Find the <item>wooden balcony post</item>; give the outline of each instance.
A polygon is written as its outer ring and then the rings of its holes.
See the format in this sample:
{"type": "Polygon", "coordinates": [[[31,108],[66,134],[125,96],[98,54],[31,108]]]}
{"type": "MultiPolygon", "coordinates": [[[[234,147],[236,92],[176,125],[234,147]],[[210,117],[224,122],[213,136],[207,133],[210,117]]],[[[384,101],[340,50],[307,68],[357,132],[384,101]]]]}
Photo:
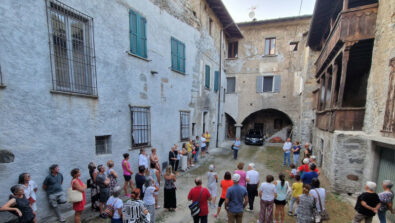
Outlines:
{"type": "Polygon", "coordinates": [[[324,77],[323,77],[325,80],[325,85],[324,100],[324,104],[323,106],[325,111],[327,103],[327,99],[328,85],[329,75],[328,68],[325,72],[324,77]]]}
{"type": "Polygon", "coordinates": [[[348,8],[349,0],[343,0],[343,11],[347,10],[348,8]]]}
{"type": "Polygon", "coordinates": [[[331,91],[331,95],[330,108],[333,108],[335,105],[336,100],[337,96],[336,87],[337,80],[338,64],[336,64],[335,60],[337,59],[335,58],[333,63],[332,66],[332,80],[331,91]]]}
{"type": "Polygon", "coordinates": [[[344,91],[346,80],[347,71],[347,67],[349,59],[350,49],[352,45],[347,45],[347,42],[346,45],[343,51],[342,62],[341,78],[340,80],[339,93],[338,98],[337,107],[342,107],[344,91]]]}

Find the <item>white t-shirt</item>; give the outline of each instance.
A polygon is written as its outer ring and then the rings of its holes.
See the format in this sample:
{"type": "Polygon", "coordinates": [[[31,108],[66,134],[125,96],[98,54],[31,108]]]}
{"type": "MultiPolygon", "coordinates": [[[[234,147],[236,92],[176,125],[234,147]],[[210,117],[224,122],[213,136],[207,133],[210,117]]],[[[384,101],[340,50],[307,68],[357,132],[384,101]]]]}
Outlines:
{"type": "Polygon", "coordinates": [[[246,175],[246,179],[249,179],[249,183],[247,184],[258,184],[259,178],[259,173],[255,170],[250,170],[248,171],[247,171],[246,175]]]}
{"type": "Polygon", "coordinates": [[[140,154],[139,157],[139,166],[144,166],[147,170],[148,166],[148,160],[146,155],[140,154]]]}
{"type": "MultiPolygon", "coordinates": [[[[36,193],[35,194],[34,189],[38,188],[37,184],[32,180],[30,180],[28,186],[23,185],[25,197],[28,199],[31,197],[35,200],[37,200],[36,193]]],[[[33,211],[37,211],[37,206],[35,201],[32,206],[33,211]]]]}
{"type": "Polygon", "coordinates": [[[317,211],[321,212],[321,208],[320,206],[318,197],[317,193],[317,191],[320,197],[322,207],[325,211],[325,202],[326,196],[325,189],[323,188],[317,188],[315,189],[311,189],[309,193],[311,195],[316,198],[316,205],[317,211]]]}
{"type": "Polygon", "coordinates": [[[295,177],[297,174],[297,169],[292,169],[291,171],[291,175],[292,173],[295,177]]]}
{"type": "Polygon", "coordinates": [[[259,192],[263,192],[262,193],[261,199],[265,201],[273,201],[274,199],[274,195],[276,192],[276,186],[274,184],[265,182],[263,183],[262,183],[259,189],[259,192]]]}
{"type": "Polygon", "coordinates": [[[123,208],[123,202],[120,198],[116,198],[112,196],[108,199],[108,200],[106,204],[106,205],[110,205],[113,206],[115,211],[114,212],[113,219],[119,219],[121,218],[118,212],[118,210],[123,208]]]}
{"type": "Polygon", "coordinates": [[[290,152],[292,147],[292,143],[290,142],[285,142],[283,146],[283,149],[285,153],[289,153],[290,152]]]}
{"type": "Polygon", "coordinates": [[[200,139],[200,147],[205,147],[206,145],[206,138],[202,137],[200,139]]]}
{"type": "Polygon", "coordinates": [[[154,186],[150,186],[147,188],[145,188],[145,184],[143,187],[144,195],[143,201],[145,205],[153,205],[155,204],[155,200],[153,194],[154,196],[155,188],[154,186]]]}

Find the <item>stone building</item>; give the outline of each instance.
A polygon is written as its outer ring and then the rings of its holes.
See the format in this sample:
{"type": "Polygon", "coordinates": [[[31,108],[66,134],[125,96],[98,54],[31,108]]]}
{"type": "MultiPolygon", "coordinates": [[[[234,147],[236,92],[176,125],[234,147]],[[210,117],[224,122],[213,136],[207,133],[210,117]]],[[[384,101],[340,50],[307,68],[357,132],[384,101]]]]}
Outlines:
{"type": "Polygon", "coordinates": [[[354,193],[362,190],[365,181],[370,180],[380,182],[384,179],[395,180],[395,172],[394,105],[394,73],[395,41],[393,37],[395,32],[394,1],[385,0],[380,2],[373,0],[366,1],[346,0],[329,1],[317,0],[308,39],[308,46],[319,55],[315,62],[315,76],[319,87],[314,91],[316,115],[314,134],[314,153],[318,155],[320,165],[324,174],[328,177],[333,191],[340,192],[354,193]]]}
{"type": "MultiPolygon", "coordinates": [[[[84,182],[88,178],[87,167],[90,160],[102,165],[109,159],[114,159],[116,172],[121,173],[122,154],[128,151],[131,155],[132,169],[137,170],[137,158],[140,148],[157,147],[162,162],[166,162],[170,147],[175,143],[180,144],[191,136],[200,135],[204,129],[211,133],[212,146],[224,139],[225,131],[222,121],[225,76],[222,62],[227,51],[225,46],[228,38],[240,38],[241,34],[221,1],[203,0],[188,1],[110,0],[101,1],[85,0],[51,0],[25,1],[4,0],[0,5],[0,151],[1,156],[0,163],[0,203],[4,203],[8,197],[10,187],[17,182],[18,175],[23,172],[29,172],[36,183],[41,186],[51,164],[58,163],[65,178],[64,189],[69,187],[71,169],[77,167],[81,169],[84,182]]],[[[38,197],[40,222],[52,216],[44,191],[39,188],[38,197]]],[[[70,206],[65,206],[63,211],[70,210],[70,206]]]]}
{"type": "MultiPolygon", "coordinates": [[[[304,75],[304,69],[308,56],[309,50],[305,47],[310,23],[311,15],[249,22],[237,24],[245,38],[239,39],[232,39],[228,47],[228,55],[225,65],[227,80],[227,90],[225,102],[225,111],[227,122],[227,137],[244,136],[249,129],[259,129],[267,136],[279,135],[284,141],[287,136],[292,134],[296,140],[310,141],[310,131],[301,131],[300,127],[302,119],[300,118],[301,100],[305,80],[304,75]],[[236,129],[232,126],[236,125],[236,129]]],[[[306,120],[311,122],[311,118],[306,120]]]]}

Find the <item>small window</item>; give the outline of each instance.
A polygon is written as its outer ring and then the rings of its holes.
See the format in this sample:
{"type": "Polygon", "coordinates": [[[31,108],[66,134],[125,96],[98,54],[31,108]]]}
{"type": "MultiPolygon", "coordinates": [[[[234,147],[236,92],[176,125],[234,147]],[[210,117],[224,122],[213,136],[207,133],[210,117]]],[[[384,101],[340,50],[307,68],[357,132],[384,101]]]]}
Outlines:
{"type": "Polygon", "coordinates": [[[103,136],[97,136],[95,137],[96,147],[96,154],[110,154],[112,153],[111,148],[111,135],[105,135],[103,136]]]}
{"type": "Polygon", "coordinates": [[[212,35],[213,21],[210,17],[209,20],[209,34],[212,35]]]}
{"type": "Polygon", "coordinates": [[[228,44],[228,58],[237,58],[238,56],[238,42],[232,42],[228,44]]]}
{"type": "Polygon", "coordinates": [[[273,76],[265,76],[263,80],[263,92],[272,92],[273,90],[273,76]]]}
{"type": "Polygon", "coordinates": [[[180,114],[180,137],[181,141],[186,141],[189,139],[190,135],[190,112],[188,111],[181,111],[180,114]]]}
{"type": "Polygon", "coordinates": [[[132,106],[131,109],[131,123],[132,125],[131,130],[132,144],[132,148],[147,147],[149,147],[151,138],[150,133],[150,108],[148,107],[136,107],[132,106]]]}
{"type": "Polygon", "coordinates": [[[49,37],[51,66],[52,66],[52,80],[53,90],[58,91],[82,94],[91,95],[97,95],[97,91],[95,67],[95,59],[93,35],[93,20],[94,19],[74,9],[57,1],[47,0],[47,13],[49,37]]]}
{"type": "Polygon", "coordinates": [[[171,55],[172,69],[179,72],[184,73],[185,73],[185,44],[180,41],[172,37],[171,40],[171,55]]]}
{"type": "Polygon", "coordinates": [[[136,12],[130,9],[129,13],[130,37],[130,51],[131,53],[144,58],[147,58],[147,47],[146,26],[146,19],[136,12]]]}
{"type": "Polygon", "coordinates": [[[266,38],[265,41],[265,55],[275,55],[276,53],[276,38],[266,38]]]}
{"type": "Polygon", "coordinates": [[[290,49],[289,47],[290,51],[297,51],[298,49],[298,42],[291,42],[290,45],[290,49]]]}
{"type": "Polygon", "coordinates": [[[205,67],[205,88],[210,89],[210,67],[211,66],[207,65],[205,67]]]}
{"type": "Polygon", "coordinates": [[[227,92],[225,93],[235,93],[235,77],[228,77],[227,80],[227,92]]]}

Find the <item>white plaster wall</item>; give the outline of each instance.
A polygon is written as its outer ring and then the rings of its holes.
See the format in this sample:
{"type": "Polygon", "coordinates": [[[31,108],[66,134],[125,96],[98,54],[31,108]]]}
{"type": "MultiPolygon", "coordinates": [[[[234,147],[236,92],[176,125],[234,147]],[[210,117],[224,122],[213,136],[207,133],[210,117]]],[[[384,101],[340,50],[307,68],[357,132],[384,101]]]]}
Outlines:
{"type": "MultiPolygon", "coordinates": [[[[115,170],[121,173],[122,153],[130,152],[132,168],[137,169],[138,150],[131,150],[130,123],[129,105],[151,106],[151,145],[157,148],[162,162],[167,160],[167,153],[171,145],[179,142],[179,110],[191,110],[191,123],[195,110],[191,107],[193,79],[202,72],[195,66],[201,55],[198,54],[200,33],[195,29],[163,11],[148,1],[134,0],[105,0],[101,1],[61,0],[66,4],[81,12],[93,17],[96,59],[98,99],[55,94],[49,93],[52,88],[45,0],[3,0],[0,6],[0,60],[4,81],[7,88],[0,90],[0,148],[12,151],[15,155],[15,162],[0,165],[0,204],[7,200],[10,187],[17,182],[17,176],[23,172],[30,172],[32,177],[40,186],[48,172],[49,164],[58,163],[65,178],[64,189],[68,189],[71,178],[69,174],[71,169],[77,167],[82,170],[82,177],[84,181],[88,178],[87,165],[91,160],[101,165],[110,159],[115,161],[115,170]],[[147,45],[149,62],[130,56],[125,53],[129,48],[129,11],[130,7],[147,18],[147,45]],[[170,42],[171,35],[186,44],[186,76],[171,71],[170,42]],[[112,155],[95,155],[95,139],[96,135],[111,135],[112,143],[112,155]],[[156,70],[159,74],[151,75],[150,70],[156,70]]],[[[44,191],[40,187],[38,194],[39,218],[48,217],[50,213],[44,191]]],[[[215,110],[216,98],[209,106],[215,110]]],[[[215,132],[211,130],[212,138],[215,138],[215,132]]]]}

